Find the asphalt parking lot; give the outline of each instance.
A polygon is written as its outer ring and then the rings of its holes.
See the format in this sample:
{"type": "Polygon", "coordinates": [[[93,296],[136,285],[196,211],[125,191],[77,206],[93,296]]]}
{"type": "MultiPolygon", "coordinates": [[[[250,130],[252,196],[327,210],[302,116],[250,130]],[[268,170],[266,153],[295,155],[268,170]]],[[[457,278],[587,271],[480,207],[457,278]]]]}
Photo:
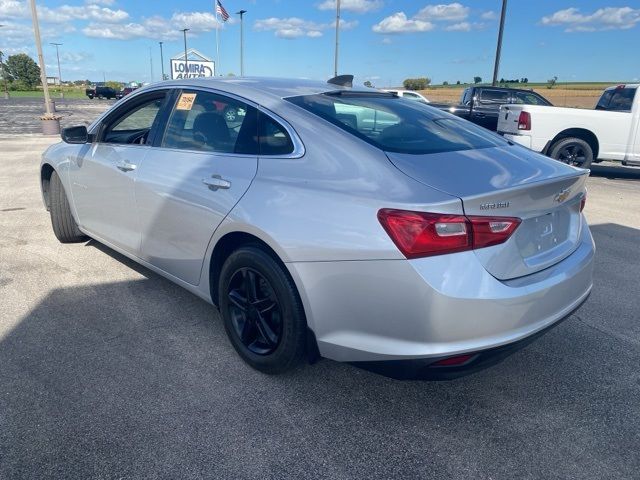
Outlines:
{"type": "Polygon", "coordinates": [[[245,365],[231,348],[216,310],[186,291],[96,242],[63,246],[56,241],[40,199],[38,173],[40,154],[56,138],[8,135],[0,130],[0,478],[408,478],[528,479],[532,478],[637,479],[640,469],[640,307],[638,286],[640,231],[640,170],[608,164],[593,167],[586,212],[598,247],[593,295],[579,311],[541,339],[491,369],[451,382],[396,381],[326,359],[283,376],[263,376],[245,365]]]}
{"type": "MultiPolygon", "coordinates": [[[[40,98],[23,98],[15,97],[8,100],[0,99],[0,135],[7,134],[36,134],[41,133],[41,127],[39,121],[40,116],[44,113],[44,100],[40,98]]],[[[104,111],[115,103],[115,100],[81,99],[64,99],[52,97],[56,107],[56,115],[61,116],[60,123],[62,128],[77,125],[88,124],[104,111]]]]}

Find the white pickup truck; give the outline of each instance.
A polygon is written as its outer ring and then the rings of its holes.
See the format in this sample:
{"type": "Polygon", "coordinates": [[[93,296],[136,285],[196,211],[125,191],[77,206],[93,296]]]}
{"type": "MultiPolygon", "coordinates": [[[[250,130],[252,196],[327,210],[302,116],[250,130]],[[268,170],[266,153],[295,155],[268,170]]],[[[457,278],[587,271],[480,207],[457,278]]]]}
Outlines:
{"type": "Polygon", "coordinates": [[[603,160],[621,160],[623,165],[640,166],[640,94],[636,94],[639,89],[640,84],[628,84],[607,88],[603,93],[594,110],[532,105],[503,105],[500,110],[497,131],[509,140],[566,163],[587,169],[592,162],[597,163],[603,160]]]}

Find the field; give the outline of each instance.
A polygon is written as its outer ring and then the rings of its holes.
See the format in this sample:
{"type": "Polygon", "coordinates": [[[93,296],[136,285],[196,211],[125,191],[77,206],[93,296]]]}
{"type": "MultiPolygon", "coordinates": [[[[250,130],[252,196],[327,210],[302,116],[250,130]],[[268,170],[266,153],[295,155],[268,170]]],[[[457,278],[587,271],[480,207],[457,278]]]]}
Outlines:
{"type": "MultiPolygon", "coordinates": [[[[559,84],[551,89],[547,88],[546,84],[534,83],[524,85],[512,84],[512,88],[520,88],[531,89],[546,98],[556,106],[563,107],[588,108],[593,108],[604,89],[609,86],[617,84],[615,81],[610,83],[585,83],[559,84]]],[[[450,103],[458,103],[462,92],[468,85],[453,86],[434,86],[420,92],[430,100],[435,102],[450,103]]]]}

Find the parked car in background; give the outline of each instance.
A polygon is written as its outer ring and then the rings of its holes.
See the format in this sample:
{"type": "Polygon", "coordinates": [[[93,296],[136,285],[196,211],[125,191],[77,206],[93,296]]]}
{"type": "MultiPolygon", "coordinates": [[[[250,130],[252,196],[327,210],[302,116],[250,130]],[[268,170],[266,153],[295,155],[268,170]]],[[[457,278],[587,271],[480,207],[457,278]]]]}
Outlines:
{"type": "Polygon", "coordinates": [[[502,107],[498,127],[498,131],[511,141],[525,146],[568,164],[588,169],[592,162],[599,162],[603,160],[621,160],[623,165],[640,166],[640,95],[637,94],[640,84],[627,84],[610,87],[605,89],[593,110],[525,105],[510,105],[502,107]]]}
{"type": "Polygon", "coordinates": [[[399,97],[424,103],[431,103],[426,97],[419,93],[414,91],[386,89],[382,89],[382,91],[396,94],[399,97]]]}
{"type": "Polygon", "coordinates": [[[151,85],[132,93],[89,125],[63,129],[63,142],[50,147],[43,155],[40,176],[44,204],[50,212],[53,231],[61,242],[81,242],[91,237],[166,277],[218,307],[231,344],[248,364],[265,373],[281,373],[319,355],[399,377],[442,378],[464,374],[496,362],[570,315],[591,293],[594,244],[584,215],[586,173],[523,148],[466,121],[385,92],[314,81],[242,77],[177,80],[151,85]],[[245,113],[232,121],[225,117],[226,106],[245,113]]]}
{"type": "Polygon", "coordinates": [[[461,96],[459,104],[455,105],[440,103],[431,103],[430,105],[471,121],[492,131],[496,131],[500,106],[506,104],[513,104],[552,105],[548,100],[531,90],[515,89],[503,87],[481,86],[473,86],[465,89],[461,96]]]}
{"type": "Polygon", "coordinates": [[[93,98],[102,99],[113,99],[118,98],[119,92],[112,87],[102,86],[97,85],[87,88],[85,91],[86,96],[90,99],[95,99],[93,98]]]}
{"type": "Polygon", "coordinates": [[[136,87],[125,87],[118,92],[117,93],[116,98],[120,99],[136,90],[138,88],[136,87]]]}

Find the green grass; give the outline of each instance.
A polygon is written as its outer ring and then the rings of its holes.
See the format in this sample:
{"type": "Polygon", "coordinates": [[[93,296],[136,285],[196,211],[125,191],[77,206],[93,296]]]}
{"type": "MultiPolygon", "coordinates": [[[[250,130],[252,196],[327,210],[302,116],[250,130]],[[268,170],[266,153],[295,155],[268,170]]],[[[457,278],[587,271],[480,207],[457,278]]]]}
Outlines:
{"type": "MultiPolygon", "coordinates": [[[[38,90],[34,91],[10,91],[9,93],[10,97],[15,98],[43,98],[44,94],[42,90],[38,90]]],[[[76,90],[69,90],[64,92],[65,98],[86,98],[84,91],[76,90]]],[[[53,100],[60,99],[60,92],[50,90],[50,95],[53,100]]]]}

